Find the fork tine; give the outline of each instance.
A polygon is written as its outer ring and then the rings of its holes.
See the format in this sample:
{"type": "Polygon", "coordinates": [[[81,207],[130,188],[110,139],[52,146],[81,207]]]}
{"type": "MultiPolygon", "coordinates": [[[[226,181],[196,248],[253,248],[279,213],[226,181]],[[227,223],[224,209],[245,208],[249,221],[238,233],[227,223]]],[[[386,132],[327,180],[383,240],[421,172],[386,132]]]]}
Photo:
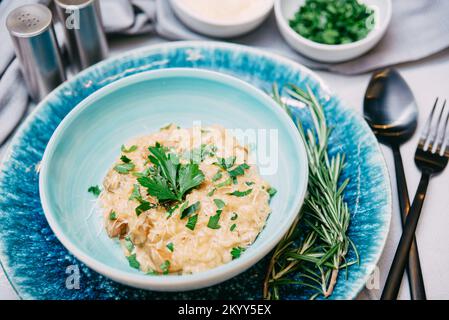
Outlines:
{"type": "Polygon", "coordinates": [[[445,132],[444,130],[446,121],[444,121],[443,116],[445,112],[446,108],[446,101],[445,99],[438,121],[438,123],[436,131],[436,137],[433,145],[431,151],[433,153],[439,152],[441,148],[444,141],[445,132]]]}
{"type": "Polygon", "coordinates": [[[439,152],[440,156],[445,156],[449,157],[449,135],[448,131],[449,123],[449,111],[448,109],[445,126],[443,131],[442,134],[441,146],[439,152]]]}
{"type": "Polygon", "coordinates": [[[429,134],[433,116],[435,112],[439,99],[438,97],[437,97],[432,109],[432,110],[428,118],[427,119],[423,130],[419,141],[419,145],[423,150],[425,149],[424,147],[429,134]]]}
{"type": "MultiPolygon", "coordinates": [[[[446,105],[446,101],[445,101],[437,119],[435,124],[435,112],[437,108],[437,104],[435,104],[433,109],[429,117],[428,121],[427,136],[426,136],[423,150],[425,151],[432,150],[435,143],[435,140],[437,136],[439,125],[440,124],[445,105],[446,105]]],[[[427,128],[427,123],[426,126],[427,128]]]]}

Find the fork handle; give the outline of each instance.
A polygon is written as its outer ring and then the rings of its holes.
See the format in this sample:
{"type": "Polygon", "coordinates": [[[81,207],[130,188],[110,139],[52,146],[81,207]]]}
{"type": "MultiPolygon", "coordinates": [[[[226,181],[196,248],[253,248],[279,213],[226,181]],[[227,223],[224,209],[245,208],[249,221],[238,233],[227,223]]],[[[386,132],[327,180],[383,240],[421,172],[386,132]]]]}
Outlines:
{"type": "MultiPolygon", "coordinates": [[[[414,238],[410,248],[407,269],[410,291],[412,300],[426,300],[426,295],[420,262],[416,239],[414,238]]],[[[402,221],[403,226],[410,208],[410,203],[406,179],[404,171],[403,163],[399,145],[392,145],[391,147],[393,152],[395,165],[396,179],[400,210],[402,221]]]]}
{"type": "Polygon", "coordinates": [[[423,173],[412,205],[403,228],[403,232],[394,257],[386,282],[385,286],[382,293],[381,300],[395,300],[397,297],[408,260],[410,248],[412,244],[422,208],[425,199],[426,193],[430,178],[430,174],[426,173],[423,173]]]}

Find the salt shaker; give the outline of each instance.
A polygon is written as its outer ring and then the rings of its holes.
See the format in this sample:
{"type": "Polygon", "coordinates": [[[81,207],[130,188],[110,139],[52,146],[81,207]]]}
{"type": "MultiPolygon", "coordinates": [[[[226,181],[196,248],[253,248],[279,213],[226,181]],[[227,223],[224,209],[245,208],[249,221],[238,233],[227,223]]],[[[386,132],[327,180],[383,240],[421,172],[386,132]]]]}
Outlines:
{"type": "Polygon", "coordinates": [[[107,56],[108,50],[107,42],[102,23],[99,4],[97,0],[55,0],[54,2],[58,18],[64,27],[66,45],[71,62],[77,71],[84,69],[102,60],[107,56]]]}
{"type": "Polygon", "coordinates": [[[52,22],[52,13],[47,7],[39,4],[31,4],[19,7],[13,10],[8,16],[6,22],[6,26],[9,32],[13,42],[16,54],[19,60],[22,73],[30,95],[35,102],[39,102],[50,92],[66,79],[63,67],[63,65],[52,22]]]}

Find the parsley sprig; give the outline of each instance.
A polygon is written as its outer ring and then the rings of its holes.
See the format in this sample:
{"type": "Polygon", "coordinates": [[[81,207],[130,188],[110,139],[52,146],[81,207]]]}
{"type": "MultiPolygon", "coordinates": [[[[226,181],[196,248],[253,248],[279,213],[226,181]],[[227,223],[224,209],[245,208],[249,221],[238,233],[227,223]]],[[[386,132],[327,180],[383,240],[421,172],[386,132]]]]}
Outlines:
{"type": "Polygon", "coordinates": [[[149,147],[150,154],[149,157],[150,162],[153,163],[156,169],[154,173],[147,177],[140,177],[137,179],[140,184],[147,189],[149,194],[159,199],[159,202],[167,202],[174,201],[181,202],[189,191],[198,186],[204,181],[205,177],[198,164],[193,163],[185,164],[180,164],[178,156],[172,153],[168,153],[166,149],[157,142],[156,146],[149,147]]]}

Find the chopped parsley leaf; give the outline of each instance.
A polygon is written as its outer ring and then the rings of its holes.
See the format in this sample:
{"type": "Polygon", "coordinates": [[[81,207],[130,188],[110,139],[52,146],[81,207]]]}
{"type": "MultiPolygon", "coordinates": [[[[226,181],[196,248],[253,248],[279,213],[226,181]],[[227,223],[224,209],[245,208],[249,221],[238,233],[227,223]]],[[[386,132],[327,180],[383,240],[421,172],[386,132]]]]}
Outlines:
{"type": "Polygon", "coordinates": [[[226,180],[225,181],[220,183],[216,185],[216,188],[220,188],[226,186],[228,186],[232,184],[232,179],[230,178],[226,180]]]}
{"type": "Polygon", "coordinates": [[[249,189],[245,191],[239,191],[237,190],[231,193],[227,193],[230,195],[232,195],[238,197],[243,197],[249,195],[252,191],[252,189],[249,189]]]}
{"type": "Polygon", "coordinates": [[[88,192],[93,194],[96,198],[97,197],[101,194],[101,190],[99,186],[97,184],[96,186],[92,186],[88,188],[88,192]]]}
{"type": "Polygon", "coordinates": [[[207,226],[211,229],[218,229],[221,227],[218,223],[220,219],[222,211],[223,210],[217,210],[215,215],[210,217],[207,226]]]}
{"type": "Polygon", "coordinates": [[[233,220],[233,221],[237,219],[238,218],[238,214],[235,212],[233,212],[233,217],[232,215],[231,220],[233,220]]]}
{"type": "Polygon", "coordinates": [[[231,232],[235,230],[236,226],[236,224],[233,224],[230,228],[230,230],[231,232]]]}
{"type": "Polygon", "coordinates": [[[224,201],[220,199],[215,199],[213,200],[215,204],[219,210],[223,209],[225,206],[226,205],[224,201]]]}
{"type": "Polygon", "coordinates": [[[109,220],[110,220],[112,221],[117,219],[117,215],[115,211],[112,210],[109,214],[109,220]]]}
{"type": "Polygon", "coordinates": [[[226,158],[218,158],[218,162],[213,163],[216,165],[217,165],[223,169],[227,171],[229,169],[234,165],[236,158],[234,155],[233,157],[226,158]]]}
{"type": "Polygon", "coordinates": [[[245,169],[249,169],[251,167],[245,163],[238,165],[237,167],[232,170],[228,171],[229,175],[233,178],[244,175],[245,172],[244,171],[245,169]]]}
{"type": "Polygon", "coordinates": [[[137,216],[140,216],[140,214],[151,209],[155,208],[157,206],[154,204],[143,200],[139,206],[135,209],[137,216]]]}
{"type": "Polygon", "coordinates": [[[209,196],[209,197],[213,196],[214,192],[215,194],[216,188],[213,188],[212,190],[208,192],[207,196],[209,196]]]}
{"type": "Polygon", "coordinates": [[[129,264],[132,268],[138,269],[140,268],[140,264],[137,260],[136,258],[136,254],[133,254],[127,257],[129,264]]]}
{"type": "Polygon", "coordinates": [[[245,248],[239,247],[233,247],[231,251],[231,255],[233,260],[239,258],[241,255],[245,250],[245,248]]]}
{"type": "Polygon", "coordinates": [[[267,191],[270,197],[273,197],[277,192],[278,191],[274,188],[272,187],[267,190],[267,191]]]}
{"type": "Polygon", "coordinates": [[[134,249],[134,245],[131,240],[129,236],[126,236],[125,239],[125,243],[124,243],[126,248],[129,252],[133,252],[131,251],[134,249]]]}
{"type": "Polygon", "coordinates": [[[213,183],[214,182],[217,181],[221,179],[223,175],[222,174],[219,170],[212,178],[213,183]]]}
{"type": "Polygon", "coordinates": [[[164,275],[165,275],[169,273],[170,261],[168,260],[166,260],[160,267],[164,275]]]}
{"type": "Polygon", "coordinates": [[[116,165],[114,168],[115,171],[121,174],[127,174],[135,168],[135,166],[134,164],[130,162],[131,163],[125,163],[116,165]]]}
{"type": "Polygon", "coordinates": [[[138,147],[136,146],[138,145],[133,145],[127,149],[124,144],[123,146],[122,144],[121,149],[121,151],[124,153],[130,153],[136,151],[138,147]]]}
{"type": "Polygon", "coordinates": [[[248,186],[251,186],[255,184],[255,182],[247,181],[244,183],[248,186]]]}
{"type": "Polygon", "coordinates": [[[186,208],[181,211],[180,210],[181,216],[180,218],[183,219],[190,216],[194,213],[195,213],[199,210],[200,206],[200,202],[198,200],[197,202],[190,206],[186,208]]]}
{"type": "Polygon", "coordinates": [[[122,155],[120,159],[121,159],[123,163],[130,163],[131,161],[132,160],[127,157],[128,156],[122,155]]]}
{"type": "Polygon", "coordinates": [[[172,252],[174,251],[174,244],[171,242],[166,245],[166,246],[169,251],[172,252]]]}
{"type": "Polygon", "coordinates": [[[134,183],[133,190],[129,199],[130,200],[135,200],[139,202],[143,202],[141,201],[143,200],[139,189],[139,185],[134,183]]]}
{"type": "Polygon", "coordinates": [[[188,221],[186,225],[187,228],[193,231],[195,228],[198,218],[198,214],[196,214],[194,215],[190,217],[189,217],[188,221]]]}

